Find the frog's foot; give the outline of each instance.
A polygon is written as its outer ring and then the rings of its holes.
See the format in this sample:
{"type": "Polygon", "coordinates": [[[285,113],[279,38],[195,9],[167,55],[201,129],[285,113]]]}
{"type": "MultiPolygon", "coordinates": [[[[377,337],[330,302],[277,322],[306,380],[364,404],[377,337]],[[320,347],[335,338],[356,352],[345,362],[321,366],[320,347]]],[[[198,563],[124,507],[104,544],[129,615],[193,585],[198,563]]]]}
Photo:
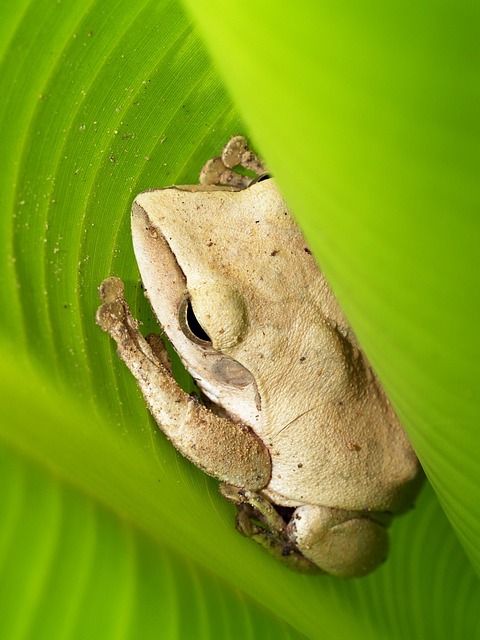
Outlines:
{"type": "Polygon", "coordinates": [[[148,343],[154,354],[165,368],[172,374],[172,367],[170,359],[162,339],[160,335],[152,333],[152,334],[147,335],[145,339],[148,343]]]}
{"type": "Polygon", "coordinates": [[[265,165],[249,147],[247,139],[242,136],[238,135],[232,137],[227,143],[223,149],[221,158],[226,167],[232,169],[241,166],[253,172],[258,176],[268,173],[265,165]]]}
{"type": "Polygon", "coordinates": [[[223,483],[220,487],[220,491],[224,498],[238,506],[248,506],[252,508],[257,515],[257,519],[259,519],[271,530],[279,534],[283,534],[286,530],[286,525],[284,520],[271,503],[255,491],[240,489],[239,487],[223,483]]]}
{"type": "Polygon", "coordinates": [[[138,330],[138,323],[132,316],[124,297],[124,284],[119,278],[109,277],[100,285],[99,292],[102,303],[97,312],[97,324],[113,338],[117,344],[118,353],[136,379],[155,421],[180,452],[197,466],[210,475],[230,483],[252,489],[260,489],[268,483],[272,471],[269,452],[259,438],[246,426],[214,414],[180,388],[171,373],[164,348],[158,338],[151,338],[148,343],[138,330]]]}
{"type": "Polygon", "coordinates": [[[201,171],[199,179],[200,184],[209,185],[228,185],[242,189],[247,187],[260,176],[266,174],[267,170],[265,165],[254,153],[249,147],[245,137],[237,135],[231,138],[222,151],[222,155],[211,159],[204,166],[201,171]],[[235,172],[234,168],[241,166],[257,175],[255,177],[246,176],[235,172]]]}
{"type": "Polygon", "coordinates": [[[289,537],[286,523],[271,503],[256,492],[243,490],[231,485],[221,484],[220,488],[222,495],[228,500],[236,504],[237,508],[236,528],[243,535],[254,540],[266,549],[270,554],[293,570],[305,573],[323,573],[320,568],[305,557],[297,548],[289,537]]]}
{"type": "Polygon", "coordinates": [[[128,350],[132,353],[138,349],[146,357],[152,356],[150,348],[138,331],[138,323],[130,313],[124,297],[124,284],[118,277],[109,277],[102,282],[99,288],[99,294],[102,304],[97,310],[96,319],[97,324],[116,341],[121,356],[124,361],[128,354],[128,350]]]}

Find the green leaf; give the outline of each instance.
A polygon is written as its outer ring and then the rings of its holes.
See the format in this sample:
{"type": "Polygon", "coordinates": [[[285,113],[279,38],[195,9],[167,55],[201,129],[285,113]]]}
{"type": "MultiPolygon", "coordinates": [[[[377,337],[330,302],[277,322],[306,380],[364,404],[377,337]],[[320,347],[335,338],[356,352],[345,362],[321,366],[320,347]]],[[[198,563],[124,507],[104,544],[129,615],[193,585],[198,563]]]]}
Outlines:
{"type": "MultiPolygon", "coordinates": [[[[407,281],[400,269],[392,297],[391,273],[400,257],[391,236],[400,231],[403,252],[410,218],[401,218],[397,202],[394,220],[378,220],[379,204],[370,191],[373,148],[360,163],[357,152],[343,165],[351,141],[366,135],[360,121],[344,130],[345,117],[332,108],[320,119],[314,91],[303,82],[318,64],[318,40],[297,39],[302,14],[279,11],[267,3],[249,11],[224,5],[220,22],[206,5],[201,22],[235,78],[235,107],[207,55],[198,34],[176,0],[80,4],[71,0],[23,0],[3,7],[0,43],[2,171],[0,175],[0,334],[2,522],[0,526],[0,637],[10,638],[152,638],[197,637],[334,638],[476,637],[479,584],[430,487],[423,492],[415,510],[393,525],[391,559],[368,578],[350,582],[294,575],[233,530],[234,509],[218,496],[217,484],[180,457],[153,424],[132,378],[119,361],[108,338],[94,324],[98,284],[106,275],[121,275],[134,312],[150,330],[155,324],[140,287],[129,235],[129,208],[134,195],[145,188],[195,181],[199,168],[235,132],[249,133],[258,140],[296,212],[323,211],[304,224],[360,334],[403,414],[433,481],[433,463],[461,459],[465,490],[456,503],[453,465],[438,466],[436,489],[451,482],[451,493],[442,494],[444,503],[464,518],[471,489],[469,467],[477,441],[466,452],[464,412],[457,414],[455,446],[444,435],[452,414],[441,413],[448,398],[461,405],[455,374],[452,392],[439,394],[435,423],[426,422],[424,389],[446,373],[444,352],[431,363],[433,376],[411,369],[419,350],[427,362],[440,331],[450,326],[444,317],[424,342],[417,325],[438,308],[426,306],[406,336],[404,315],[378,332],[374,328],[409,305],[433,282],[434,273],[407,281]],[[319,151],[318,137],[330,139],[330,155],[319,151]],[[260,35],[259,24],[274,34],[269,42],[260,35]],[[380,355],[398,355],[390,369],[380,355]],[[304,156],[301,173],[289,158],[304,156]],[[419,395],[405,394],[406,379],[419,395]],[[284,65],[282,50],[292,57],[292,66],[284,65]],[[412,337],[412,354],[400,349],[412,337]],[[285,139],[280,145],[277,136],[282,121],[285,139]],[[384,289],[388,305],[375,302],[384,289]],[[283,121],[287,109],[294,108],[291,120],[283,121]],[[376,280],[383,269],[389,281],[376,280]],[[251,128],[241,124],[240,110],[251,128]],[[274,31],[280,19],[285,31],[274,31]],[[338,130],[346,132],[338,146],[338,130]],[[351,248],[357,234],[358,252],[351,248]]],[[[457,275],[467,252],[446,265],[461,232],[453,225],[451,249],[429,244],[428,256],[444,279],[447,265],[457,275]]],[[[332,86],[342,85],[355,40],[328,73],[332,86]]],[[[460,334],[454,364],[471,363],[463,354],[467,332],[460,334]]],[[[333,46],[338,40],[325,18],[322,43],[333,46]]],[[[383,200],[392,195],[384,171],[378,175],[383,200]]],[[[448,225],[443,221],[432,232],[432,244],[448,225]]],[[[377,151],[389,148],[380,135],[375,138],[377,151]]],[[[383,153],[388,166],[396,167],[397,157],[383,153]]],[[[442,345],[447,356],[454,352],[454,340],[442,345]]],[[[341,26],[341,6],[329,13],[341,26]]],[[[419,217],[417,234],[430,226],[419,217]]],[[[364,90],[370,109],[377,98],[364,90]]],[[[350,38],[355,36],[356,22],[351,15],[350,38]]],[[[452,175],[463,184],[460,165],[452,175]]],[[[409,277],[419,272],[412,261],[409,277]]]]}

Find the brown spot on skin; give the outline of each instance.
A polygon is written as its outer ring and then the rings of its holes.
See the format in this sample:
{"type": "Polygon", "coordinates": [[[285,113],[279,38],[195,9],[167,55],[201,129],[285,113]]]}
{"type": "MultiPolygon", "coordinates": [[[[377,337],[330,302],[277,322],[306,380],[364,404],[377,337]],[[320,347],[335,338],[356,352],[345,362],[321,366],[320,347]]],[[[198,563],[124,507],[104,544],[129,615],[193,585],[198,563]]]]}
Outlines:
{"type": "Polygon", "coordinates": [[[302,463],[298,463],[297,466],[299,469],[303,467],[303,464],[302,463]]]}
{"type": "Polygon", "coordinates": [[[275,256],[280,252],[277,250],[273,250],[270,254],[270,256],[274,257],[275,256]]]}
{"type": "Polygon", "coordinates": [[[305,247],[304,249],[305,253],[309,254],[310,256],[311,254],[311,252],[308,247],[305,247]]]}
{"type": "Polygon", "coordinates": [[[348,441],[346,445],[349,450],[353,452],[353,451],[357,452],[361,450],[361,447],[357,444],[351,441],[348,441]]]}

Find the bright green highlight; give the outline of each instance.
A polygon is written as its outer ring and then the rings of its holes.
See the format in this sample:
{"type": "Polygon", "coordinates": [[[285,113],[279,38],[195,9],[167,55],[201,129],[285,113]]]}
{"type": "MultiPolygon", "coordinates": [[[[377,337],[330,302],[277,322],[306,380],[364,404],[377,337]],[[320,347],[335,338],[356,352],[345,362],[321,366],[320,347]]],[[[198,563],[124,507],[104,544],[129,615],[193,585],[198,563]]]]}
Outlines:
{"type": "Polygon", "coordinates": [[[230,98],[195,29],[177,1],[99,2],[26,0],[4,7],[0,29],[2,171],[0,177],[0,334],[2,522],[0,526],[0,637],[37,638],[208,638],[424,638],[477,637],[478,580],[459,542],[476,562],[478,531],[478,363],[476,274],[474,201],[475,93],[479,84],[469,80],[478,63],[471,41],[477,10],[457,3],[453,21],[446,6],[403,5],[398,15],[379,3],[317,7],[313,2],[288,8],[266,2],[252,8],[197,2],[195,14],[232,94],[230,98]],[[148,187],[193,182],[202,163],[236,132],[249,134],[267,159],[392,395],[458,536],[458,541],[431,488],[424,490],[415,510],[393,525],[390,561],[369,578],[350,582],[293,575],[233,530],[234,509],[220,499],[215,483],[182,459],[152,424],[136,386],[105,335],[94,325],[98,283],[109,274],[122,276],[133,311],[150,331],[156,326],[140,288],[129,235],[129,207],[135,194],[148,187]]]}

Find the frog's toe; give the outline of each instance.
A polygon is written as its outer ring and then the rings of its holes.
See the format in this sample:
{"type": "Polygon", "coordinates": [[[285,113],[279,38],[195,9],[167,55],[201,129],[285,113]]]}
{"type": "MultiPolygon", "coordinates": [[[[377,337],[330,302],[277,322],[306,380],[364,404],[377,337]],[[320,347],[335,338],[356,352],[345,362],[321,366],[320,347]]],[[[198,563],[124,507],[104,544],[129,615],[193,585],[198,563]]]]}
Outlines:
{"type": "Polygon", "coordinates": [[[115,301],[124,299],[124,286],[123,281],[119,278],[115,276],[111,276],[102,281],[98,289],[100,300],[104,303],[110,303],[115,301]]]}

